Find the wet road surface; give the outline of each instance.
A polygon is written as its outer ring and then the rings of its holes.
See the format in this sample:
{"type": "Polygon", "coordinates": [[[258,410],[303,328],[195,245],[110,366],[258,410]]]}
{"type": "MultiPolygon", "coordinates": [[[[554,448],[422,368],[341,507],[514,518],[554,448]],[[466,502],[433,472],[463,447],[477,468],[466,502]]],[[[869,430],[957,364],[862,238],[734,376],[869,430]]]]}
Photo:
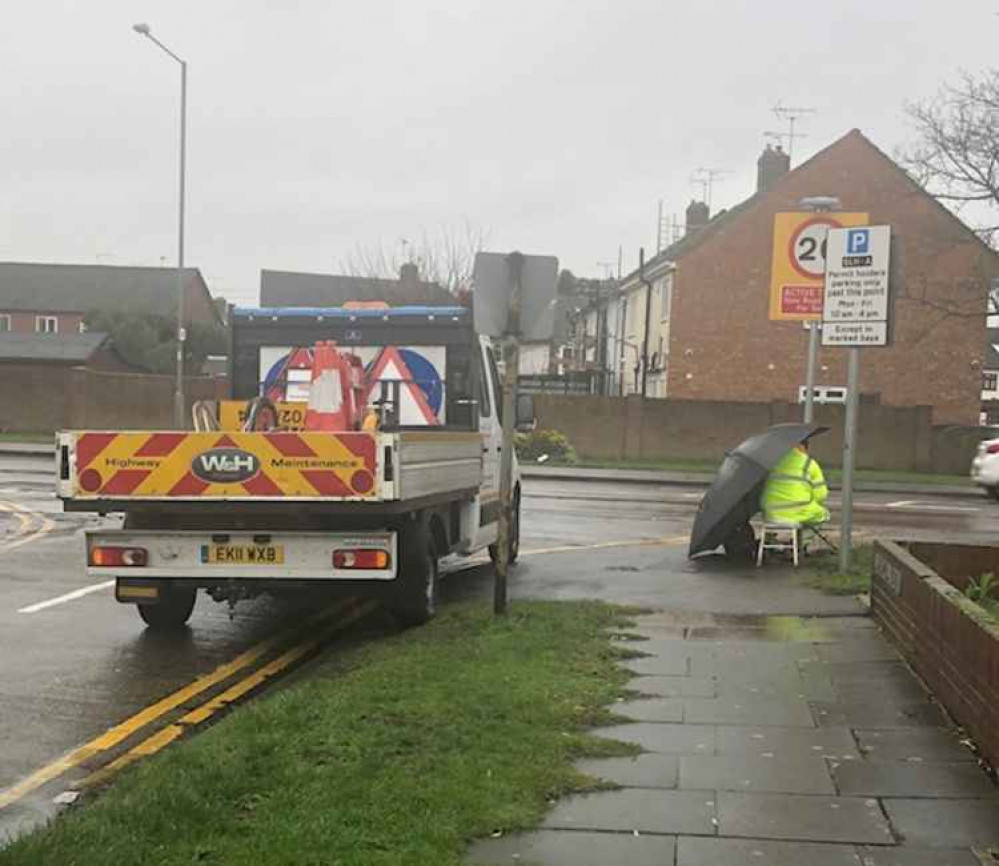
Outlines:
{"type": "MultiPolygon", "coordinates": [[[[302,619],[315,604],[262,599],[240,605],[232,622],[225,608],[201,596],[188,630],[175,635],[149,634],[132,608],[114,603],[110,586],[97,585],[83,573],[82,529],[101,525],[101,517],[62,514],[53,494],[51,466],[45,459],[0,457],[0,792],[110,728],[302,619]]],[[[780,569],[767,568],[750,576],[717,557],[692,563],[685,559],[686,537],[702,491],[685,487],[597,482],[530,480],[524,488],[523,559],[510,579],[513,597],[596,598],[719,613],[815,611],[817,603],[830,614],[856,612],[854,600],[818,597],[812,589],[788,584],[780,569]]],[[[999,527],[999,505],[972,491],[967,497],[860,494],[857,501],[856,529],[871,534],[994,537],[999,527]]],[[[85,762],[0,809],[0,837],[52,813],[52,798],[94,767],[85,762]]],[[[491,594],[492,568],[481,560],[449,563],[443,601],[491,594]]]]}

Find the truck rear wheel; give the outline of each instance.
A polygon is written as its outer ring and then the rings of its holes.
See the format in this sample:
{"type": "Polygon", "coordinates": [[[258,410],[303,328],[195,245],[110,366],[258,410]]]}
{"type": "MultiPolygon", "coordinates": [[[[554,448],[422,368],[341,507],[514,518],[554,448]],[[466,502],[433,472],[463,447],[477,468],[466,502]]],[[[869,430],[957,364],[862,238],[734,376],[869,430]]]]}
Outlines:
{"type": "Polygon", "coordinates": [[[155,604],[137,604],[138,611],[141,618],[150,628],[164,630],[181,628],[186,624],[192,613],[196,599],[196,588],[168,588],[163,590],[161,599],[155,604]]]}
{"type": "Polygon", "coordinates": [[[395,593],[390,604],[391,611],[399,622],[407,627],[424,624],[436,615],[439,575],[438,556],[432,536],[427,526],[420,523],[405,528],[400,535],[400,569],[395,593]]]}

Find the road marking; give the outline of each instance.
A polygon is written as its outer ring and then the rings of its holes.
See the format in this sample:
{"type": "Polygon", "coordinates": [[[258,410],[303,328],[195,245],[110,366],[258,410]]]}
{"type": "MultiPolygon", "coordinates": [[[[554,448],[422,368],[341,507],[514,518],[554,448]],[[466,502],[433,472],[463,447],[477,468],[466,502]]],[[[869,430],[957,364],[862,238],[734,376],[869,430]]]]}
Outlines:
{"type": "Polygon", "coordinates": [[[666,537],[666,538],[613,541],[583,545],[567,545],[555,547],[521,551],[519,556],[533,556],[569,552],[580,552],[592,550],[624,547],[659,546],[671,546],[689,541],[689,536],[666,537]]]}
{"type": "MultiPolygon", "coordinates": [[[[69,752],[8,788],[0,791],[0,810],[92,757],[119,744],[161,717],[254,663],[273,648],[282,644],[301,632],[301,625],[296,625],[284,630],[278,634],[256,644],[233,659],[187,685],[143,709],[89,742],[69,752]]],[[[325,610],[312,620],[311,625],[315,625],[340,612],[350,604],[348,600],[325,610]]]]}
{"type": "MultiPolygon", "coordinates": [[[[939,505],[917,500],[901,500],[885,504],[884,508],[935,513],[978,513],[982,508],[971,506],[939,505]]],[[[864,503],[867,508],[877,508],[882,507],[864,503]]]]}
{"type": "Polygon", "coordinates": [[[115,579],[110,580],[86,586],[57,597],[36,603],[25,607],[18,610],[18,613],[26,614],[30,614],[70,601],[77,599],[101,590],[115,586],[115,579]]]}
{"type": "Polygon", "coordinates": [[[22,526],[22,532],[15,540],[0,544],[0,550],[9,551],[20,547],[45,536],[54,528],[55,523],[41,514],[22,507],[13,502],[0,502],[0,510],[12,513],[22,526]],[[38,529],[30,532],[24,528],[30,524],[32,518],[38,519],[39,525],[38,529]]]}
{"type": "Polygon", "coordinates": [[[213,716],[306,656],[316,651],[326,642],[375,609],[379,605],[374,600],[359,605],[344,617],[337,620],[319,634],[292,647],[281,655],[208,701],[188,712],[174,723],[147,738],[111,762],[74,785],[74,789],[79,790],[103,783],[122,769],[140,759],[155,754],[190,730],[202,724],[213,716]]]}

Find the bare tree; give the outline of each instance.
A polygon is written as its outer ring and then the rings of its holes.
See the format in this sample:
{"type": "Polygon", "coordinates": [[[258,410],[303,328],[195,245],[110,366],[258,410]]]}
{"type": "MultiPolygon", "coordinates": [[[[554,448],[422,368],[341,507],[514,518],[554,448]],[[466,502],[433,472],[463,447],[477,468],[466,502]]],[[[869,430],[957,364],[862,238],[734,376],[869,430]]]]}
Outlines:
{"type": "Polygon", "coordinates": [[[416,264],[422,278],[439,284],[454,294],[469,284],[473,273],[475,255],[484,248],[489,238],[489,231],[467,219],[457,224],[443,225],[432,232],[422,228],[415,239],[401,238],[394,248],[388,249],[380,241],[374,244],[358,244],[340,261],[340,269],[353,276],[395,278],[404,264],[416,264]]]}
{"type": "MultiPolygon", "coordinates": [[[[956,212],[969,205],[978,204],[988,208],[999,208],[999,70],[992,69],[977,76],[965,72],[957,84],[945,86],[933,100],[906,104],[906,111],[915,129],[917,142],[899,154],[902,163],[913,177],[933,195],[956,212]]],[[[991,244],[999,226],[993,223],[976,229],[986,242],[991,244]]]]}

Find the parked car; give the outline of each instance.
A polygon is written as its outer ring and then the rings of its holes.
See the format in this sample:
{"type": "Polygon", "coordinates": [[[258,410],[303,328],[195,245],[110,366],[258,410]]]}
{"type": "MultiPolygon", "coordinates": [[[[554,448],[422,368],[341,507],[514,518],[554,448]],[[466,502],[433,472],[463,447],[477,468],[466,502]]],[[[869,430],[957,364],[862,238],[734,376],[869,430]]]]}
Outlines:
{"type": "Polygon", "coordinates": [[[975,484],[983,488],[992,498],[999,499],[999,438],[980,441],[977,453],[973,460],[971,468],[971,477],[975,484]]]}

